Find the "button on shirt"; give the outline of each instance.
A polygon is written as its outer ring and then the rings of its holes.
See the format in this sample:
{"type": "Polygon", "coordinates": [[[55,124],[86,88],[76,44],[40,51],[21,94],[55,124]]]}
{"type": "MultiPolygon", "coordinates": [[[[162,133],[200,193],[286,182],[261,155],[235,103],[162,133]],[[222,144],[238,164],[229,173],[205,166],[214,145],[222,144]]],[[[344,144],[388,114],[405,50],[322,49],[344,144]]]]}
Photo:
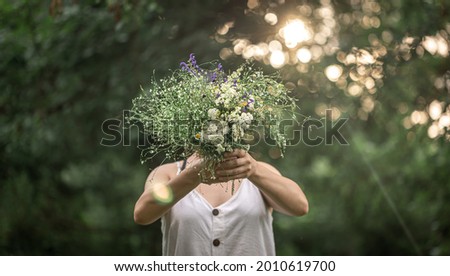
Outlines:
{"type": "Polygon", "coordinates": [[[216,240],[213,240],[213,245],[215,246],[219,246],[220,245],[220,241],[218,239],[214,239],[216,240]]]}

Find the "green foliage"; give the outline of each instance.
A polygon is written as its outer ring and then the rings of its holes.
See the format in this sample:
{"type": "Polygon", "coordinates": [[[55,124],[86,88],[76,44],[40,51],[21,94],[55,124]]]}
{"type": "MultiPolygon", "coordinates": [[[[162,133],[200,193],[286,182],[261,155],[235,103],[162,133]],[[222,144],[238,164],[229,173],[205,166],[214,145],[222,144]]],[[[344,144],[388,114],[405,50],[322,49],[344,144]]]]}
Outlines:
{"type": "MultiPolygon", "coordinates": [[[[228,40],[245,37],[257,42],[276,29],[263,22],[257,11],[249,9],[244,1],[62,1],[60,7],[52,1],[2,1],[0,8],[0,255],[159,255],[161,251],[159,224],[143,227],[133,223],[133,206],[142,190],[149,167],[157,166],[163,157],[149,165],[140,165],[136,129],[121,131],[117,147],[101,146],[102,139],[108,138],[104,122],[118,122],[111,127],[122,130],[123,122],[122,110],[131,108],[131,100],[139,94],[140,86],[147,87],[153,74],[159,79],[193,51],[203,61],[217,59],[222,47],[234,47],[228,40]],[[235,22],[226,39],[213,33],[221,26],[231,20],[235,22]]],[[[448,86],[449,59],[431,55],[418,46],[424,36],[435,35],[449,28],[449,5],[444,1],[380,1],[380,28],[364,28],[356,23],[340,26],[339,48],[347,54],[353,47],[370,49],[374,37],[391,37],[383,42],[388,52],[381,61],[384,75],[377,83],[377,91],[371,95],[366,90],[361,97],[352,97],[327,79],[323,72],[328,65],[337,63],[338,57],[329,54],[301,75],[292,65],[279,69],[285,80],[295,84],[293,94],[298,99],[303,114],[315,116],[319,107],[338,107],[342,112],[341,117],[351,119],[340,129],[349,146],[321,144],[313,147],[300,144],[288,148],[285,159],[270,159],[279,156],[270,148],[261,144],[258,158],[270,162],[301,185],[310,200],[310,212],[306,217],[292,218],[276,214],[274,223],[278,255],[450,255],[450,204],[449,160],[450,150],[445,135],[430,139],[427,131],[430,124],[408,124],[407,120],[415,110],[426,111],[433,99],[450,104],[448,86]],[[364,112],[367,96],[373,101],[373,110],[364,112]],[[404,51],[404,37],[411,37],[413,45],[404,51]]],[[[337,15],[365,13],[362,1],[332,1],[337,15]]],[[[237,68],[244,60],[231,55],[224,63],[224,68],[237,68]]],[[[290,11],[291,0],[278,10],[290,11]]],[[[264,0],[260,7],[269,8],[264,0]]]]}

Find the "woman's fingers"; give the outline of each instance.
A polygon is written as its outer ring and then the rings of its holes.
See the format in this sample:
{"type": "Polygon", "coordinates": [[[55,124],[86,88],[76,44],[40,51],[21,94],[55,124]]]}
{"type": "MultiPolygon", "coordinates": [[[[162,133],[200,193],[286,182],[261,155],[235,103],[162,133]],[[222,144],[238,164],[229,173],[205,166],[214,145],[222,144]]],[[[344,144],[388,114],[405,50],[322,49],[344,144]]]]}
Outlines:
{"type": "Polygon", "coordinates": [[[236,149],[231,152],[226,152],[224,153],[224,157],[227,158],[234,157],[241,158],[245,156],[247,152],[245,150],[241,149],[236,149]]]}
{"type": "Polygon", "coordinates": [[[225,181],[242,178],[245,178],[251,175],[253,162],[252,163],[252,158],[248,155],[246,151],[241,149],[237,149],[231,152],[226,152],[224,155],[224,161],[218,164],[215,171],[216,181],[225,181]]]}
{"type": "Polygon", "coordinates": [[[234,167],[230,169],[226,169],[216,170],[216,175],[220,177],[225,176],[233,176],[247,173],[248,172],[251,170],[251,165],[241,165],[243,166],[234,167]]]}
{"type": "Polygon", "coordinates": [[[237,159],[233,159],[221,162],[217,167],[218,170],[225,170],[234,168],[245,165],[246,164],[246,160],[242,158],[235,158],[237,159]]]}
{"type": "Polygon", "coordinates": [[[220,177],[217,179],[221,182],[225,182],[227,181],[239,179],[246,178],[247,175],[244,173],[242,174],[240,174],[232,176],[226,176],[220,177]]]}
{"type": "Polygon", "coordinates": [[[225,160],[218,164],[217,169],[220,170],[224,170],[247,165],[251,163],[251,159],[245,156],[244,157],[228,159],[225,159],[225,160]]]}

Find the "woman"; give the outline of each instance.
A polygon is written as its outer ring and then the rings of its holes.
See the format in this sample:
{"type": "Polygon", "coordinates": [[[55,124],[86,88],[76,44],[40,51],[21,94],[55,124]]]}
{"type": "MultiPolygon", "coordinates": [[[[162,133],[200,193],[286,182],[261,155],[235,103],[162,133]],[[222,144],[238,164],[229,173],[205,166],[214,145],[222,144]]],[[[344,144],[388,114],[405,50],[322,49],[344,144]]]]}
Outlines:
{"type": "Polygon", "coordinates": [[[163,255],[275,255],[275,250],[272,226],[272,209],[288,215],[299,216],[305,215],[308,211],[308,202],[303,192],[295,182],[283,176],[273,167],[266,163],[256,161],[250,154],[243,150],[235,150],[224,154],[225,160],[216,167],[214,179],[200,179],[199,173],[204,164],[198,156],[194,155],[188,158],[184,165],[180,162],[163,165],[151,172],[147,180],[144,191],[135,206],[134,217],[136,223],[144,225],[150,224],[161,218],[163,237],[163,255]],[[168,204],[159,204],[155,197],[155,188],[163,183],[173,191],[173,200],[168,204]],[[235,184],[235,189],[228,188],[233,180],[235,184]],[[221,183],[216,185],[210,184],[221,183]]]}

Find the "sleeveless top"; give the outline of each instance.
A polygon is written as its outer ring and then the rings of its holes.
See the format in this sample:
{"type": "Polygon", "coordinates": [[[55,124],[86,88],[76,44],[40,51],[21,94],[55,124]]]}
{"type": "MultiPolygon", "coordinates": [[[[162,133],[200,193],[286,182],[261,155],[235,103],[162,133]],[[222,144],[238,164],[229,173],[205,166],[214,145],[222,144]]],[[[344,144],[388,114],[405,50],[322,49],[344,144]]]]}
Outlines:
{"type": "MultiPolygon", "coordinates": [[[[265,202],[258,188],[248,179],[244,179],[238,189],[229,200],[215,208],[195,189],[179,201],[161,217],[161,228],[163,236],[162,251],[164,256],[172,255],[193,256],[208,256],[221,255],[236,256],[247,255],[254,256],[275,255],[275,248],[272,224],[272,214],[265,202]]],[[[178,162],[178,175],[182,169],[178,162]]]]}

